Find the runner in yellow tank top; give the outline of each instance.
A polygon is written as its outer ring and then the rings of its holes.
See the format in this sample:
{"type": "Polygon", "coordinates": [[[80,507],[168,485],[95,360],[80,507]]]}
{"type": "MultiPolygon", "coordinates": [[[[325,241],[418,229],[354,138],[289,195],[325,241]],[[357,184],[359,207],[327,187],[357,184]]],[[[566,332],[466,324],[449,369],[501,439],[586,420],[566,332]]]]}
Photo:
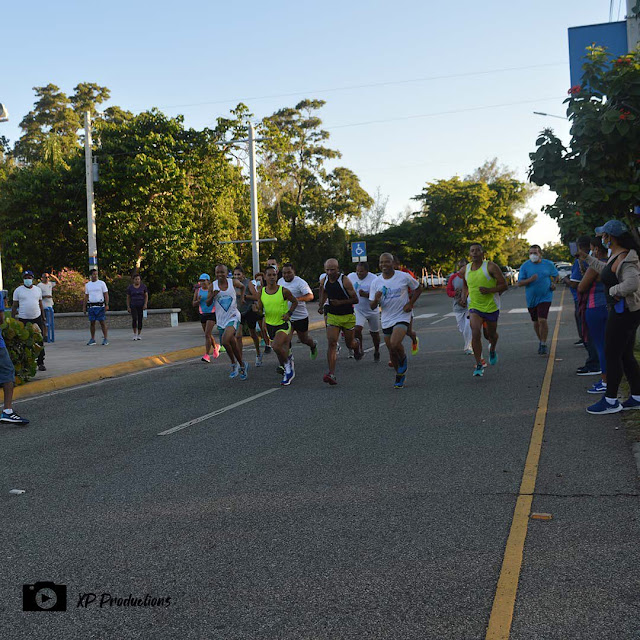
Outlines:
{"type": "Polygon", "coordinates": [[[486,336],[490,343],[489,361],[491,365],[497,364],[496,346],[498,339],[497,326],[499,311],[495,296],[505,291],[508,287],[500,269],[494,262],[484,260],[484,251],[482,245],[474,242],[470,247],[470,255],[471,261],[459,274],[463,281],[463,291],[459,305],[468,307],[472,334],[472,346],[476,362],[476,366],[472,375],[481,377],[484,372],[482,361],[482,335],[483,325],[486,325],[486,336]]]}

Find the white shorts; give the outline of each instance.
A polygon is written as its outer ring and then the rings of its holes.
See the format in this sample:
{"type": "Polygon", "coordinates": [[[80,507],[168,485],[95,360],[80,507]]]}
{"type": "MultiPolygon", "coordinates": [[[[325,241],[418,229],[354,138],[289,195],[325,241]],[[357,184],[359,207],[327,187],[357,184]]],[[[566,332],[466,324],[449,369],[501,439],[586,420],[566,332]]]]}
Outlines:
{"type": "Polygon", "coordinates": [[[371,313],[363,313],[357,309],[355,310],[356,322],[356,326],[361,326],[364,328],[366,320],[369,326],[369,331],[373,333],[380,332],[381,329],[380,314],[378,310],[371,311],[371,313]]]}

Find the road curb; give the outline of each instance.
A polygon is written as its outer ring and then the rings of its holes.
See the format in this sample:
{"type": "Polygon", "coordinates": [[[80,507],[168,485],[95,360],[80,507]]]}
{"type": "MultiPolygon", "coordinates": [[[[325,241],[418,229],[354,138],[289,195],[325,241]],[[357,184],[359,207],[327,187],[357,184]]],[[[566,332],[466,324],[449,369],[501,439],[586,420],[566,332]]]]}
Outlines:
{"type": "MultiPolygon", "coordinates": [[[[13,396],[15,400],[90,383],[104,379],[113,378],[148,369],[159,367],[200,356],[203,350],[202,346],[198,346],[164,353],[73,373],[46,379],[29,382],[25,385],[14,388],[13,396]]],[[[317,321],[309,324],[309,331],[324,328],[324,321],[317,321]]],[[[253,345],[251,337],[246,337],[242,340],[244,345],[253,345]]]]}

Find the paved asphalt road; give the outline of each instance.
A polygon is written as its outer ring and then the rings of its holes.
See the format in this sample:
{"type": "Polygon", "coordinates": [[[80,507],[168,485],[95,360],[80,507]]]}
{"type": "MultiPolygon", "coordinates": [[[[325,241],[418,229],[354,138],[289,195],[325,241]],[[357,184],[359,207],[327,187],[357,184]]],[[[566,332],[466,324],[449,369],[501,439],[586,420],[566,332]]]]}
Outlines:
{"type": "MultiPolygon", "coordinates": [[[[0,432],[2,579],[0,595],[4,639],[148,638],[305,638],[484,639],[524,466],[545,368],[527,315],[507,311],[525,306],[522,290],[503,295],[498,364],[481,379],[472,378],[472,358],[464,355],[448,299],[440,292],[423,294],[417,312],[438,315],[415,320],[422,350],[410,363],[406,389],[396,390],[386,360],[376,365],[369,352],[362,362],[339,358],[337,387],[322,384],[326,342],[319,331],[321,356],[311,363],[305,346],[295,346],[297,378],[291,385],[164,437],[156,434],[279,385],[273,355],[244,382],[227,379],[228,363],[189,362],[17,403],[16,408],[33,421],[27,429],[2,425],[0,432]],[[68,611],[22,613],[22,586],[39,580],[67,585],[68,611]],[[166,607],[99,606],[102,596],[171,598],[166,607]],[[78,607],[79,594],[96,593],[88,608],[78,607]],[[8,495],[14,487],[27,490],[23,496],[8,495]]],[[[618,416],[594,417],[583,412],[592,397],[584,392],[594,379],[574,376],[583,355],[576,347],[570,297],[566,295],[533,510],[553,513],[551,521],[530,521],[511,635],[515,639],[640,639],[640,514],[636,469],[618,416]]]]}

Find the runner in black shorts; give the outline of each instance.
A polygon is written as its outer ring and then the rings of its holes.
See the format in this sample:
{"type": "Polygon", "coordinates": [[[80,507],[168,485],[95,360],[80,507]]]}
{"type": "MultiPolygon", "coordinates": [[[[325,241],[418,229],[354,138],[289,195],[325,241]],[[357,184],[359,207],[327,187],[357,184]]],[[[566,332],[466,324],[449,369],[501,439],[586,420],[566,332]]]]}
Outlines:
{"type": "MultiPolygon", "coordinates": [[[[246,327],[253,341],[256,351],[255,366],[258,367],[262,366],[262,355],[260,351],[260,340],[256,330],[256,325],[259,319],[257,314],[252,306],[258,301],[258,296],[255,288],[251,281],[246,276],[244,270],[241,266],[236,266],[233,272],[233,278],[243,283],[245,287],[245,301],[243,305],[239,295],[237,301],[238,308],[241,314],[241,323],[243,327],[246,327]]],[[[242,336],[237,339],[242,340],[242,336]]]]}

